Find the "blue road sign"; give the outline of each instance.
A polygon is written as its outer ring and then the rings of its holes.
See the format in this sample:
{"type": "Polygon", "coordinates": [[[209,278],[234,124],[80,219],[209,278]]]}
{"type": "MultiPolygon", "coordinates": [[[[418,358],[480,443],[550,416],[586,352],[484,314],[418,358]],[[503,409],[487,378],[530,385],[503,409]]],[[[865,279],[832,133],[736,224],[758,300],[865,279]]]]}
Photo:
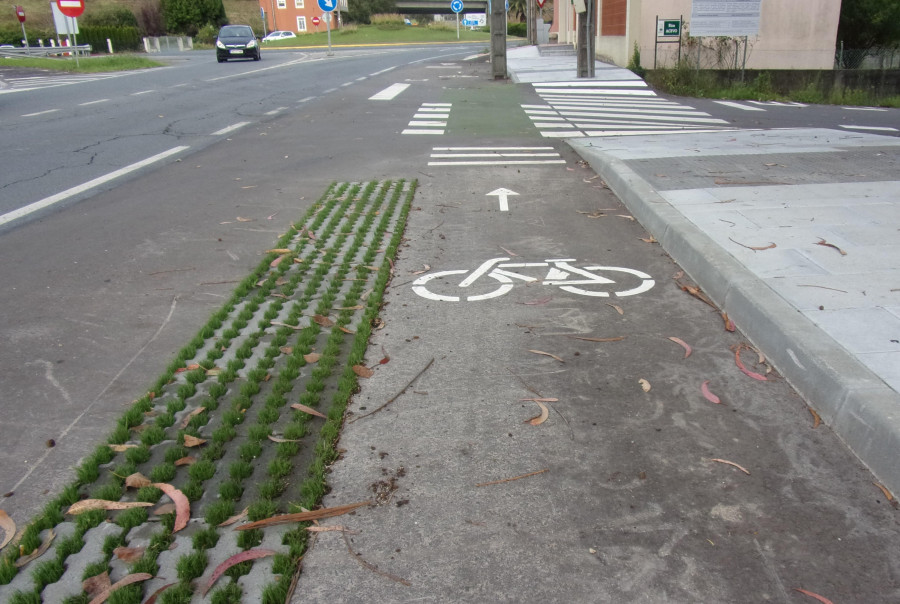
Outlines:
{"type": "Polygon", "coordinates": [[[463,4],[462,0],[452,0],[450,6],[453,13],[458,13],[462,12],[463,8],[463,4]]]}
{"type": "Polygon", "coordinates": [[[334,11],[337,7],[337,0],[317,0],[320,9],[326,12],[330,12],[334,11]]]}

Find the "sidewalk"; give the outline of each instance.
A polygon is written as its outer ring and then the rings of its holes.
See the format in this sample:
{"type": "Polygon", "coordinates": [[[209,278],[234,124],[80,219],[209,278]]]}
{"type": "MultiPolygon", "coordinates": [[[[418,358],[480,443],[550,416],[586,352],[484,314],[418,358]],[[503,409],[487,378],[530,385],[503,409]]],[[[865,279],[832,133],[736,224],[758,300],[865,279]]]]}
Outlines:
{"type": "MultiPolygon", "coordinates": [[[[824,129],[777,130],[568,139],[570,143],[682,267],[768,357],[793,386],[878,477],[895,492],[900,492],[900,333],[900,244],[896,243],[900,218],[900,138],[824,129]]],[[[514,81],[525,82],[574,79],[575,56],[540,57],[536,46],[510,49],[507,66],[514,81]]],[[[636,77],[630,71],[598,62],[595,79],[628,79],[636,77]]]]}

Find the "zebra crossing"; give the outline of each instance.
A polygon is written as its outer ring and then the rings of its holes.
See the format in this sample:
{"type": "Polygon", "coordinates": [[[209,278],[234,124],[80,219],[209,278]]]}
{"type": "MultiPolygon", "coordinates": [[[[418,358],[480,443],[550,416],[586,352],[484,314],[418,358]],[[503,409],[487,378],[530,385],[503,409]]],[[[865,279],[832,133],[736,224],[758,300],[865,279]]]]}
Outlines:
{"type": "Polygon", "coordinates": [[[40,89],[102,80],[129,75],[126,73],[99,73],[95,74],[77,74],[36,76],[4,77],[0,78],[0,94],[40,89]]]}
{"type": "Polygon", "coordinates": [[[706,132],[728,129],[728,122],[686,105],[660,98],[641,80],[554,82],[533,83],[535,90],[545,103],[541,105],[523,104],[522,107],[542,136],[549,138],[561,138],[658,134],[677,132],[706,132]]]}
{"type": "Polygon", "coordinates": [[[565,160],[561,156],[553,147],[546,146],[538,147],[490,147],[434,147],[429,159],[428,166],[483,166],[528,165],[565,164],[565,160]]]}
{"type": "Polygon", "coordinates": [[[408,124],[408,127],[402,131],[402,134],[411,135],[443,135],[446,127],[452,105],[452,103],[422,103],[413,118],[408,124]]]}

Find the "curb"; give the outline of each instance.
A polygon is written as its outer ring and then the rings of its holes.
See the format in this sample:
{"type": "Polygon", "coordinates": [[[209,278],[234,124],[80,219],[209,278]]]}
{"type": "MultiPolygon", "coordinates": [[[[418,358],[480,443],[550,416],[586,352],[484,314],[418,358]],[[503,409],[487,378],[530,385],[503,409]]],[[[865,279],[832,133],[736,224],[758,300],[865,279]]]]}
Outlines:
{"type": "Polygon", "coordinates": [[[568,143],[601,177],[632,213],[717,305],[728,314],[754,344],[759,347],[782,375],[875,475],[893,492],[900,492],[900,464],[896,464],[896,453],[900,448],[900,395],[730,255],[673,207],[645,180],[619,159],[590,146],[590,141],[569,138],[568,143]]]}

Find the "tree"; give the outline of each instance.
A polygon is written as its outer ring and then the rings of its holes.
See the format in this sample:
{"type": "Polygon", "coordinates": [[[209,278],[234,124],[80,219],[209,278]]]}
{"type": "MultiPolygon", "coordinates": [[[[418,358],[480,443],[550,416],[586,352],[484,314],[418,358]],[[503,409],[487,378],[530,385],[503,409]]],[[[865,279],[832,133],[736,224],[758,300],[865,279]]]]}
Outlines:
{"type": "Polygon", "coordinates": [[[162,0],[162,6],[167,30],[172,33],[185,34],[191,36],[196,35],[200,28],[208,24],[217,27],[227,22],[224,6],[222,0],[162,0]]]}
{"type": "Polygon", "coordinates": [[[868,50],[875,47],[890,47],[900,45],[900,0],[842,0],[837,38],[839,42],[843,42],[845,49],[868,50]]]}
{"type": "Polygon", "coordinates": [[[352,22],[360,24],[369,24],[371,15],[376,14],[391,14],[396,12],[396,6],[394,0],[349,0],[348,7],[347,18],[352,22]]]}

